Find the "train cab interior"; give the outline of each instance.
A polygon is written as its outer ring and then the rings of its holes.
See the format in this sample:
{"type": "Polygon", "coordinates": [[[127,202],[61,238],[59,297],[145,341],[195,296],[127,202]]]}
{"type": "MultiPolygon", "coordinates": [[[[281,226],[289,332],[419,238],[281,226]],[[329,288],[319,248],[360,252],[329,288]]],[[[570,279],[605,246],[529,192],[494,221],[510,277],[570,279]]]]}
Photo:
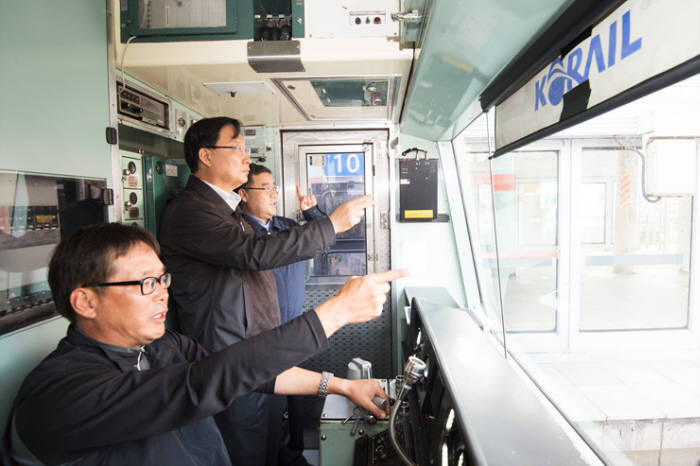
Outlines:
{"type": "Polygon", "coordinates": [[[313,465],[699,465],[700,453],[700,204],[694,200],[700,184],[700,5],[697,0],[496,0],[109,0],[27,1],[0,4],[0,390],[0,434],[22,380],[65,334],[69,322],[57,314],[45,276],[54,245],[80,226],[108,221],[140,225],[158,236],[162,212],[184,187],[191,173],[184,159],[184,134],[195,121],[220,115],[239,119],[252,162],[268,167],[278,187],[277,214],[302,222],[296,188],[313,195],[326,214],[348,199],[371,193],[375,202],[358,225],[340,235],[332,247],[307,262],[304,298],[307,311],[334,295],[349,277],[404,267],[411,275],[393,282],[382,315],[369,323],[347,326],[331,337],[329,349],[303,364],[350,378],[379,377],[393,401],[390,420],[370,420],[340,396],[305,399],[304,457],[313,465]]]}

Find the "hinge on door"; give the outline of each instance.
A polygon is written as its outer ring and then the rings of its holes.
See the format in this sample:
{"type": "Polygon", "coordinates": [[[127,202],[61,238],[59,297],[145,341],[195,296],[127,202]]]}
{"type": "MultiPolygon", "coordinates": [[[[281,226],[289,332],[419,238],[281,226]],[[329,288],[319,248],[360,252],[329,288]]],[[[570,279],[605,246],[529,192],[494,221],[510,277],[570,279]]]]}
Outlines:
{"type": "Polygon", "coordinates": [[[380,228],[384,230],[389,230],[389,212],[385,211],[384,212],[380,212],[380,228]]]}

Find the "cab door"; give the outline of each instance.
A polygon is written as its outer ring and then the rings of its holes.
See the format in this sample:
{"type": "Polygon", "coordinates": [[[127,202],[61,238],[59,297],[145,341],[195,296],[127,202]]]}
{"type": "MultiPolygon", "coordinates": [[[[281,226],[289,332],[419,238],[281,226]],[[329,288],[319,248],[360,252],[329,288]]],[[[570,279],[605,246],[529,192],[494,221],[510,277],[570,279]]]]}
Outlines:
{"type": "MultiPolygon", "coordinates": [[[[345,131],[282,131],[282,137],[283,215],[303,222],[299,209],[296,187],[299,186],[303,193],[315,195],[320,210],[330,215],[339,205],[350,199],[367,194],[373,195],[376,203],[356,226],[338,235],[336,243],[327,250],[308,261],[305,291],[305,310],[311,309],[335,294],[349,277],[390,269],[389,232],[388,228],[389,202],[388,181],[389,177],[388,130],[349,130],[345,131]]],[[[335,342],[328,351],[311,361],[309,368],[329,370],[344,376],[348,362],[356,356],[373,362],[373,377],[386,377],[391,376],[392,318],[390,305],[387,301],[383,315],[368,324],[343,328],[333,338],[335,342]]]]}

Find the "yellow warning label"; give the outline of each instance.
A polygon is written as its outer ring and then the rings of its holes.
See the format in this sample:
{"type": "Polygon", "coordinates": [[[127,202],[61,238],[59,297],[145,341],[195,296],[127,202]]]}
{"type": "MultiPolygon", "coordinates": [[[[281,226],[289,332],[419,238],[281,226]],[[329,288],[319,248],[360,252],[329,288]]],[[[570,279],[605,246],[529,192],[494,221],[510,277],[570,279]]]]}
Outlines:
{"type": "Polygon", "coordinates": [[[433,218],[433,210],[406,210],[405,213],[405,218],[433,218]]]}

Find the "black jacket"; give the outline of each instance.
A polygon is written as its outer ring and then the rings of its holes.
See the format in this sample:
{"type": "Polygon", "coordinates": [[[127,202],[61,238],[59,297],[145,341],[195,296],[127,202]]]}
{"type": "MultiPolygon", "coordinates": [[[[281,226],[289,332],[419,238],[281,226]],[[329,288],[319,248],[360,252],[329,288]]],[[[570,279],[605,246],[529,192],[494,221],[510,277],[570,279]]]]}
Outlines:
{"type": "Polygon", "coordinates": [[[235,396],[259,388],[271,392],[276,375],[326,348],[328,343],[317,315],[311,311],[283,326],[213,353],[187,337],[171,331],[145,348],[151,369],[140,371],[135,369],[136,353],[131,357],[109,349],[72,328],[54,351],[28,375],[19,391],[14,408],[15,427],[23,444],[42,462],[49,465],[75,461],[74,465],[226,465],[230,463],[220,435],[210,416],[226,408],[235,396]]]}
{"type": "Polygon", "coordinates": [[[160,232],[162,259],[173,278],[170,290],[182,331],[209,347],[219,349],[246,337],[248,325],[253,320],[251,300],[265,299],[265,296],[254,296],[245,280],[246,271],[260,271],[311,258],[335,243],[335,231],[329,218],[321,218],[300,226],[288,229],[273,236],[258,237],[243,218],[240,208],[234,212],[216,192],[196,177],[191,176],[185,189],[168,207],[163,217],[160,232]]]}

